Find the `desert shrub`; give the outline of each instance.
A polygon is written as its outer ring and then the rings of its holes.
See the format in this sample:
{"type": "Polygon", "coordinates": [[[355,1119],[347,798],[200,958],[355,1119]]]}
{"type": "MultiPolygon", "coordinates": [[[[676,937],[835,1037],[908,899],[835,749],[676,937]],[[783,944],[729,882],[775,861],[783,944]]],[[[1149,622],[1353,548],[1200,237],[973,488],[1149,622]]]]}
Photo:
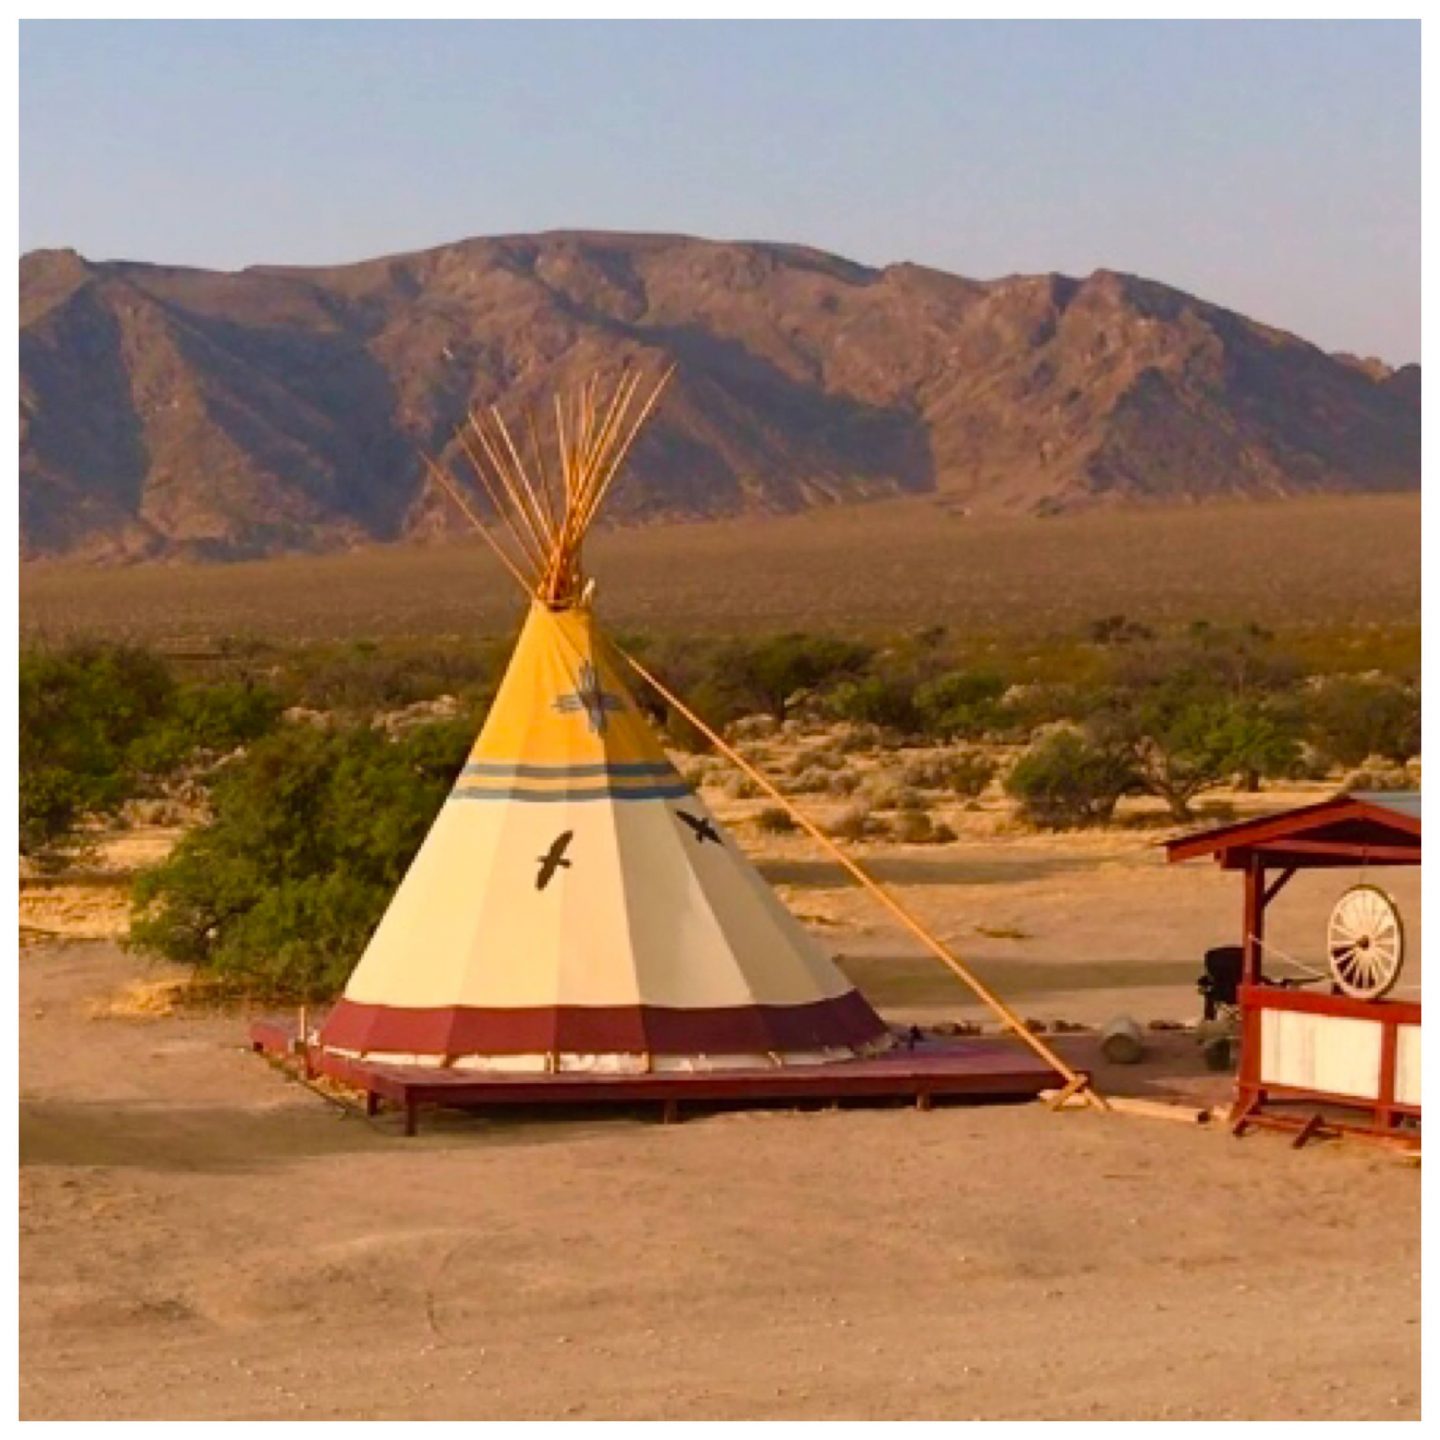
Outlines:
{"type": "Polygon", "coordinates": [[[76,774],[60,766],[29,762],[22,757],[20,771],[18,837],[20,854],[34,860],[57,861],[80,845],[79,826],[86,816],[120,803],[121,796],[112,785],[111,777],[76,774]]]}
{"type": "Polygon", "coordinates": [[[755,823],[758,829],[764,833],[777,834],[791,833],[797,829],[796,823],[788,811],[778,806],[768,806],[760,811],[755,817],[755,823]]]}
{"type": "Polygon", "coordinates": [[[170,709],[175,686],[174,676],[157,656],[130,647],[78,645],[62,650],[37,650],[20,656],[18,697],[19,743],[19,840],[22,853],[34,857],[65,850],[75,843],[77,826],[87,814],[114,809],[134,791],[134,776],[126,758],[131,746],[170,709]]]}
{"type": "Polygon", "coordinates": [[[924,798],[914,786],[906,782],[906,777],[881,772],[866,776],[860,788],[866,799],[874,809],[888,810],[924,807],[924,798]]]}
{"type": "Polygon", "coordinates": [[[833,772],[825,768],[809,765],[792,774],[786,779],[784,788],[795,794],[807,794],[830,793],[835,776],[833,772]]]}
{"type": "Polygon", "coordinates": [[[1399,764],[1420,752],[1420,696],[1418,687],[1392,677],[1343,675],[1326,678],[1313,686],[1307,698],[1311,738],[1316,747],[1336,765],[1350,767],[1362,765],[1373,755],[1399,764]]]}
{"type": "Polygon", "coordinates": [[[955,833],[950,827],[942,822],[936,822],[928,811],[922,808],[905,808],[895,816],[891,827],[894,838],[904,843],[921,844],[949,843],[956,838],[955,833]]]}
{"type": "Polygon", "coordinates": [[[1136,783],[1128,754],[1100,743],[1077,728],[1061,726],[1037,738],[1014,765],[1005,780],[1005,789],[1016,799],[1021,817],[1030,823],[1044,828],[1065,829],[1105,823],[1112,815],[1119,798],[1136,783]]]}
{"type": "Polygon", "coordinates": [[[885,830],[866,804],[855,804],[845,808],[826,826],[827,832],[833,838],[852,841],[874,836],[885,830]]]}
{"type": "Polygon", "coordinates": [[[474,737],[468,719],[416,728],[395,741],[366,726],[329,731],[288,726],[259,741],[215,782],[210,821],[185,836],[166,861],[136,879],[131,943],[139,950],[199,968],[262,993],[303,998],[326,998],[342,985],[425,835],[474,737]]]}
{"type": "Polygon", "coordinates": [[[1117,648],[1111,653],[1108,674],[1109,684],[1122,689],[1146,692],[1158,687],[1219,694],[1239,701],[1292,688],[1300,674],[1296,660],[1279,648],[1273,634],[1255,625],[1221,626],[1198,620],[1182,633],[1157,636],[1117,648]]]}
{"type": "Polygon", "coordinates": [[[729,728],[730,737],[737,741],[763,740],[775,736],[779,729],[779,722],[771,715],[748,715],[734,722],[729,728]]]}
{"type": "Polygon", "coordinates": [[[1009,686],[999,708],[999,717],[1006,732],[1023,736],[1041,728],[1059,723],[1079,723],[1103,705],[1107,693],[1102,687],[1068,682],[1034,682],[1009,686]]]}
{"type": "Polygon", "coordinates": [[[834,718],[855,724],[891,729],[907,734],[917,733],[922,726],[916,706],[914,685],[907,676],[888,674],[872,674],[842,682],[831,690],[826,699],[826,710],[834,718]]]}
{"type": "Polygon", "coordinates": [[[866,645],[834,637],[796,633],[788,633],[754,639],[735,639],[722,643],[710,658],[709,672],[703,682],[719,706],[737,715],[763,714],[784,721],[798,697],[829,687],[842,678],[860,673],[873,653],[866,645]]]}
{"type": "Polygon", "coordinates": [[[677,762],[677,769],[685,781],[697,790],[705,784],[723,784],[729,772],[728,763],[713,756],[692,756],[677,762]]]}
{"type": "Polygon", "coordinates": [[[847,756],[877,750],[884,742],[884,733],[879,726],[868,724],[859,724],[849,723],[841,726],[835,735],[834,742],[840,753],[847,756]]]}
{"type": "Polygon", "coordinates": [[[1155,632],[1144,624],[1130,619],[1122,614],[1116,614],[1093,621],[1085,630],[1086,638],[1096,645],[1105,646],[1117,646],[1152,640],[1155,632]]]}
{"type": "Polygon", "coordinates": [[[226,682],[220,684],[190,687],[177,692],[170,710],[130,747],[129,760],[138,771],[155,777],[171,773],[199,751],[224,753],[255,740],[275,729],[282,715],[282,700],[273,690],[244,682],[226,682]]]}
{"type": "Polygon", "coordinates": [[[914,758],[906,763],[901,772],[901,777],[905,784],[919,788],[944,790],[966,799],[979,798],[997,773],[997,764],[986,755],[974,750],[956,750],[914,758]]]}
{"type": "Polygon", "coordinates": [[[988,756],[975,751],[963,751],[948,759],[945,769],[945,788],[960,798],[977,799],[984,793],[998,772],[997,763],[988,756]]]}
{"type": "Polygon", "coordinates": [[[1007,688],[1003,678],[990,673],[975,671],[951,671],[921,685],[915,691],[913,704],[923,732],[941,739],[978,738],[998,725],[1001,719],[1001,703],[1007,688]]]}
{"type": "Polygon", "coordinates": [[[747,799],[757,797],[761,792],[754,782],[742,772],[735,770],[727,774],[720,787],[723,794],[732,799],[747,799]]]}
{"type": "Polygon", "coordinates": [[[1415,777],[1406,766],[1393,763],[1380,756],[1368,757],[1364,764],[1347,775],[1344,782],[1345,788],[1350,791],[1401,791],[1417,788],[1415,777]]]}

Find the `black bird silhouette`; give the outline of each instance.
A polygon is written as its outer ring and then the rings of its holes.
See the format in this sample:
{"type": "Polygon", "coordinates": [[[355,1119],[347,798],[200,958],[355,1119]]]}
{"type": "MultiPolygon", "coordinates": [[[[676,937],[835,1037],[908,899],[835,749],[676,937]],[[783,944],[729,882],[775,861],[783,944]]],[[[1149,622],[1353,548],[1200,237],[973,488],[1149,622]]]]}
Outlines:
{"type": "Polygon", "coordinates": [[[694,816],[682,810],[677,810],[676,814],[694,833],[697,839],[697,843],[703,844],[707,840],[719,844],[723,844],[721,838],[715,829],[712,821],[708,818],[694,816]]]}
{"type": "Polygon", "coordinates": [[[545,855],[537,858],[540,868],[536,881],[536,890],[544,890],[559,868],[569,868],[572,863],[569,859],[564,858],[566,850],[573,837],[574,831],[565,831],[557,837],[545,855]]]}

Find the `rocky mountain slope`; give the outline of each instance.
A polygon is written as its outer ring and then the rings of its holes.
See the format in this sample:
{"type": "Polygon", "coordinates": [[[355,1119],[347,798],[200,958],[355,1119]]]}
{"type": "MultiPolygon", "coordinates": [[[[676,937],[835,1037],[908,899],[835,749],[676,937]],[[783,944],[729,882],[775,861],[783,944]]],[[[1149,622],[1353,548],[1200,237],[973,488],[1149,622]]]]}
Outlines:
{"type": "Polygon", "coordinates": [[[1420,482],[1419,372],[1338,356],[1157,283],[1101,270],[1083,280],[1051,275],[978,282],[908,264],[876,270],[801,247],[569,232],[465,241],[428,251],[329,268],[253,268],[236,274],[84,259],[70,251],[35,252],[21,259],[21,532],[25,555],[234,557],[422,536],[459,522],[424,482],[419,451],[443,452],[468,406],[496,402],[515,410],[624,357],[680,362],[675,384],[611,505],[611,518],[632,521],[782,510],[909,492],[935,492],[948,507],[1053,513],[1101,503],[1412,489],[1420,482]]]}

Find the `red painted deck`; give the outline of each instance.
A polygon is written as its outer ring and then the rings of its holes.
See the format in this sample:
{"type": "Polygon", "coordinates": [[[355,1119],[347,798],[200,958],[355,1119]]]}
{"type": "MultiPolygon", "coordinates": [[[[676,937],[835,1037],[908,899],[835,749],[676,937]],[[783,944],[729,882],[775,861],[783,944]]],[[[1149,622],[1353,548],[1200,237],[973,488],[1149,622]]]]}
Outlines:
{"type": "MultiPolygon", "coordinates": [[[[414,1134],[421,1107],[477,1108],[513,1105],[660,1104],[667,1119],[676,1118],[681,1103],[749,1103],[895,1098],[910,1099],[925,1109],[935,1099],[1032,1099],[1042,1090],[1063,1084],[1060,1076],[1015,1040],[983,1038],[920,1041],[913,1049],[901,1046],[881,1057],[805,1066],[628,1075],[570,1073],[517,1075],[395,1066],[356,1060],[312,1048],[304,1058],[310,1073],[327,1076],[365,1094],[367,1112],[374,1114],[383,1100],[404,1110],[407,1134],[414,1134]]],[[[264,1020],[250,1026],[250,1044],[255,1051],[282,1056],[297,1055],[294,1029],[264,1020]]]]}

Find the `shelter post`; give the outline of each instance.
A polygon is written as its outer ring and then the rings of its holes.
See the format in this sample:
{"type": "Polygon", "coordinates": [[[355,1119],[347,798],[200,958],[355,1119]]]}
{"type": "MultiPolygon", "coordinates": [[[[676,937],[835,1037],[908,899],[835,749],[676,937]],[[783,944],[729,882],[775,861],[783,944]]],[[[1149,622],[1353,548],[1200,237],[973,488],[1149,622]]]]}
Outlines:
{"type": "Polygon", "coordinates": [[[1245,984],[1257,984],[1260,978],[1262,962],[1265,901],[1263,857],[1253,851],[1247,857],[1244,888],[1243,944],[1243,980],[1245,984]]]}

